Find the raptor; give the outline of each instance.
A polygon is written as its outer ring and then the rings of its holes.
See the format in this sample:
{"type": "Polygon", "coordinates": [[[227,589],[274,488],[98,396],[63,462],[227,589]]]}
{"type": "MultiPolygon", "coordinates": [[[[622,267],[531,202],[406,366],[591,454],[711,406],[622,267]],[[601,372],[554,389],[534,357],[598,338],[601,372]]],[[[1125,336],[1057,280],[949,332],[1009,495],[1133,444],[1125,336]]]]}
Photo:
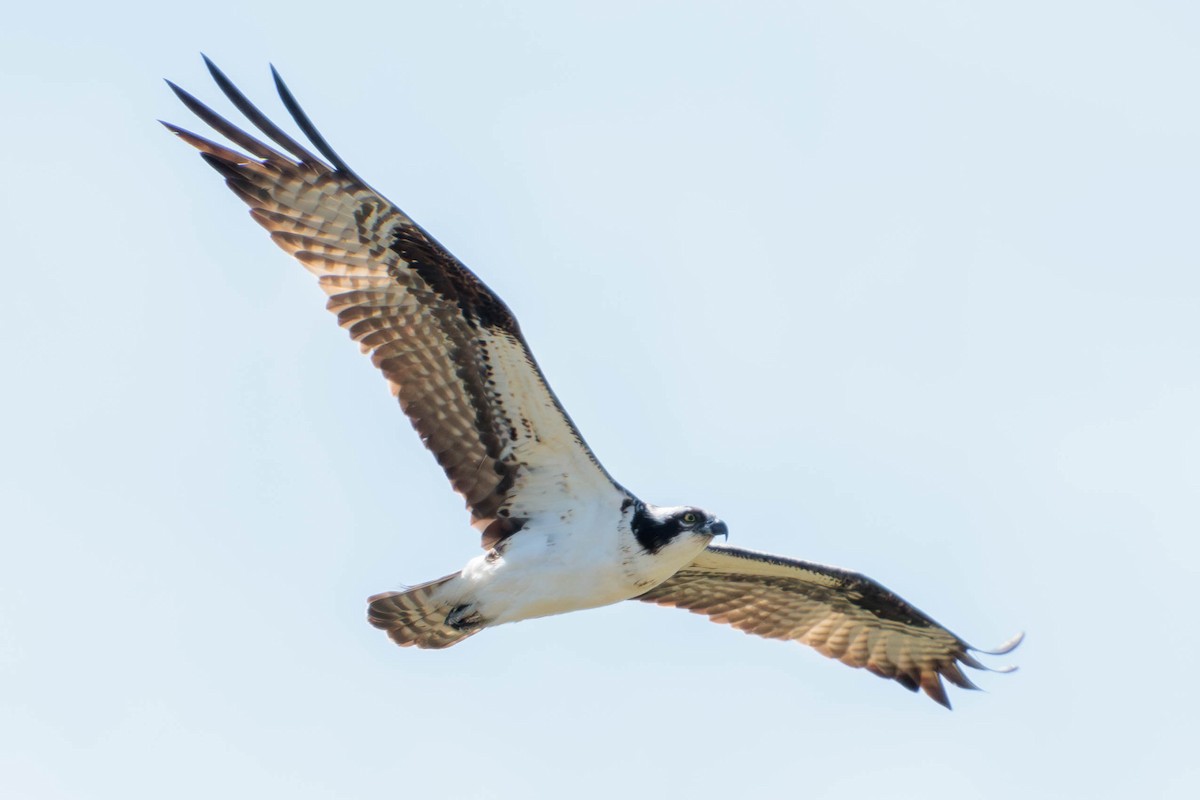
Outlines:
{"type": "Polygon", "coordinates": [[[1021,641],[1019,636],[995,651],[979,651],[883,586],[862,575],[834,567],[715,544],[714,538],[728,539],[726,523],[697,506],[656,506],[638,498],[608,475],[553,393],[507,305],[425,230],[350,169],[315,128],[273,67],[272,72],[283,104],[319,156],[267,119],[207,57],[204,61],[225,97],[266,139],[251,135],[168,81],[185,106],[235,147],[218,143],[166,122],[166,127],[200,152],[277,244],[316,277],[329,309],[380,371],[409,420],[467,506],[484,551],[455,573],[417,586],[369,597],[368,620],[401,646],[444,649],[492,626],[631,600],[684,608],[755,635],[807,644],[826,656],[895,681],[950,707],[943,679],[962,688],[975,688],[960,667],[987,669],[971,652],[1007,653],[1021,641]]]}

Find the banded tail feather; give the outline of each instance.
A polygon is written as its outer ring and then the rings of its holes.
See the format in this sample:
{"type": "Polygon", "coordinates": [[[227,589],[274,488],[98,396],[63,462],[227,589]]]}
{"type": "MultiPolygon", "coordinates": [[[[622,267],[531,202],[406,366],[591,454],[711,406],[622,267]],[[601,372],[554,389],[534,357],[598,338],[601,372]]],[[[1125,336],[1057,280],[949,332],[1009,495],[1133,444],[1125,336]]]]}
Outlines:
{"type": "Polygon", "coordinates": [[[375,627],[385,631],[394,642],[402,647],[415,646],[422,649],[441,649],[451,646],[481,630],[468,624],[450,625],[447,621],[456,609],[453,603],[449,602],[443,589],[449,584],[459,578],[459,572],[403,591],[390,591],[371,596],[368,600],[368,621],[375,627]]]}
{"type": "MultiPolygon", "coordinates": [[[[695,506],[658,506],[644,502],[616,482],[604,469],[550,388],[506,303],[408,215],[365,183],[331,148],[272,69],[280,99],[316,153],[267,118],[211,61],[204,59],[219,89],[262,138],[242,129],[176,85],[169,84],[184,105],[233,147],[163,123],[215,169],[277,245],[317,278],[329,310],[380,372],[416,431],[466,505],[483,549],[462,571],[419,586],[369,597],[369,621],[399,645],[435,649],[451,646],[486,627],[605,605],[624,599],[682,608],[758,636],[799,642],[841,662],[887,678],[950,707],[943,682],[974,689],[960,667],[987,669],[972,653],[981,652],[876,581],[844,569],[711,544],[729,531],[721,519],[695,506]]],[[[676,310],[663,306],[700,324],[714,324],[713,309],[676,310]]],[[[998,655],[1016,648],[1019,637],[993,652],[998,655]]]]}

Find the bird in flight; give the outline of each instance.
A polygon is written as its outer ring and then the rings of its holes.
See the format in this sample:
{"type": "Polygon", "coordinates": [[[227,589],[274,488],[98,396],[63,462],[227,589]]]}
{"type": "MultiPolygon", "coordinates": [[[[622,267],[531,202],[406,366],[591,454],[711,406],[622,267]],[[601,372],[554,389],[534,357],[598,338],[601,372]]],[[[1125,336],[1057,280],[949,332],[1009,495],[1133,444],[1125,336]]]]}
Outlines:
{"type": "Polygon", "coordinates": [[[168,80],[168,84],[186,107],[239,150],[163,122],[168,129],[199,151],[278,244],[317,278],[330,310],[381,373],[422,440],[465,502],[485,551],[451,575],[400,591],[389,591],[369,598],[368,620],[399,645],[442,649],[493,626],[632,600],[686,609],[754,635],[804,643],[826,656],[893,680],[950,707],[942,679],[962,688],[976,688],[960,668],[988,669],[972,653],[1005,654],[1017,646],[1020,635],[994,651],[979,651],[876,581],[844,569],[712,543],[727,538],[727,524],[701,507],[650,505],[621,486],[604,469],[550,388],[507,305],[433,237],[351,170],[318,132],[273,67],[274,82],[286,109],[323,159],[271,122],[208,58],[204,58],[220,90],[266,140],[247,133],[168,80]]]}

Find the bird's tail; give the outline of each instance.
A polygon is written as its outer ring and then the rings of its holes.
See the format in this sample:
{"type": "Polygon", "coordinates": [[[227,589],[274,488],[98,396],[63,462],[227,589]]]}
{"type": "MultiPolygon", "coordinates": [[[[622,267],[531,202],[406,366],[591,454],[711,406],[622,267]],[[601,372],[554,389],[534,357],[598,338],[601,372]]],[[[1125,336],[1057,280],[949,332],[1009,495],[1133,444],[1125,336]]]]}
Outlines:
{"type": "Polygon", "coordinates": [[[425,649],[441,649],[451,646],[481,630],[482,626],[473,623],[470,618],[463,619],[465,607],[449,600],[443,588],[460,577],[457,573],[398,592],[386,592],[369,597],[368,621],[374,626],[386,631],[391,639],[402,647],[415,646],[425,649]]]}

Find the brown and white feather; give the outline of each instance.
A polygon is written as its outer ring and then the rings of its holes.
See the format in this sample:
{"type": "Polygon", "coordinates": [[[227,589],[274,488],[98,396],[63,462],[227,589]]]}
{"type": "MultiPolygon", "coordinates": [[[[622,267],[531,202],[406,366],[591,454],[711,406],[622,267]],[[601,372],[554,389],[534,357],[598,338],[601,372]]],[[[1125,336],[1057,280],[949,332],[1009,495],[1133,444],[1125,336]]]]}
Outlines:
{"type": "MultiPolygon", "coordinates": [[[[489,625],[617,602],[661,581],[637,600],[688,609],[757,636],[804,642],[827,656],[893,680],[949,706],[942,680],[973,689],[959,665],[985,669],[965,642],[881,585],[855,572],[726,547],[709,547],[693,557],[710,540],[675,536],[669,546],[645,544],[646,527],[667,530],[671,516],[656,518],[606,474],[549,388],[507,306],[469,270],[402,211],[366,184],[327,144],[276,73],[276,84],[284,104],[324,161],[265,117],[210,61],[209,70],[229,101],[275,146],[239,128],[172,83],[171,87],[190,110],[239,150],[164,123],[220,173],[275,242],[316,277],[332,313],[381,372],[407,416],[467,505],[488,550],[525,528],[509,545],[475,558],[460,573],[401,592],[389,592],[370,598],[370,620],[402,645],[445,648],[489,625]]],[[[1019,637],[996,652],[1008,652],[1020,641],[1019,637]]]]}
{"type": "MultiPolygon", "coordinates": [[[[950,707],[941,678],[963,688],[976,689],[958,665],[987,670],[971,653],[971,646],[883,586],[865,576],[842,569],[735,548],[711,546],[688,565],[661,584],[636,599],[660,605],[683,608],[751,634],[776,639],[797,641],[841,662],[896,681],[914,691],[921,689],[940,704],[950,707]]],[[[1019,638],[990,653],[1006,653],[1020,642],[1019,638]]]]}
{"type": "Polygon", "coordinates": [[[623,492],[602,468],[548,386],[507,306],[481,281],[407,215],[360,180],[328,149],[279,80],[280,91],[294,116],[337,167],[324,162],[270,122],[210,62],[210,70],[234,105],[290,156],[236,127],[182,89],[171,86],[184,103],[205,122],[246,152],[234,150],[167,123],[167,127],[202,153],[278,245],[296,258],[316,279],[328,298],[327,307],[383,375],[413,425],[467,505],[487,549],[519,530],[524,520],[561,496],[623,492]]]}

